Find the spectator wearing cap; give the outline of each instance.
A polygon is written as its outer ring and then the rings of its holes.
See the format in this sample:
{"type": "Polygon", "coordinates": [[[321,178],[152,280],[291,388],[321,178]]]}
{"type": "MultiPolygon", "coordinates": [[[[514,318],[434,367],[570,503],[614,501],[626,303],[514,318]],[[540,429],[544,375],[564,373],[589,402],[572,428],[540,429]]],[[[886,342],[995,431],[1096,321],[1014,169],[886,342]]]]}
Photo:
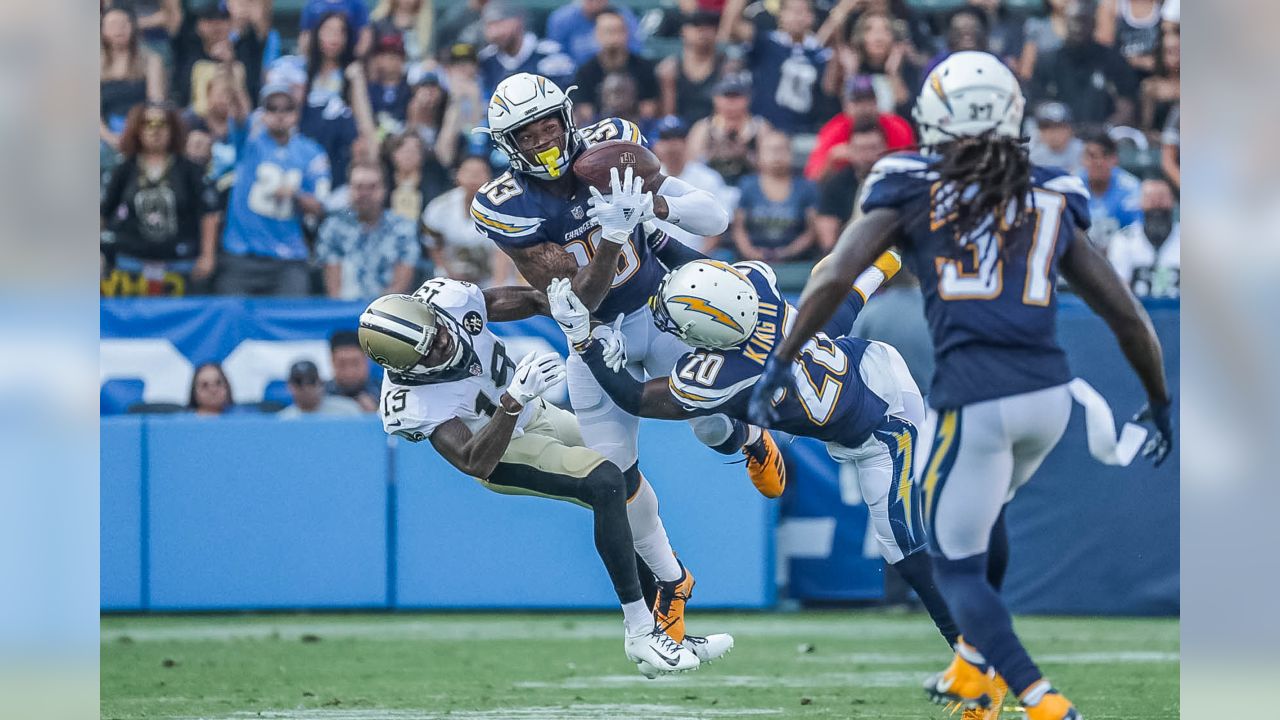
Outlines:
{"type": "Polygon", "coordinates": [[[1098,132],[1085,136],[1082,158],[1083,171],[1081,177],[1088,187],[1090,195],[1089,206],[1091,225],[1088,233],[1091,240],[1102,249],[1108,247],[1112,234],[1138,220],[1140,215],[1140,182],[1138,178],[1119,166],[1117,143],[1105,133],[1098,132]]]}
{"type": "Polygon", "coordinates": [[[839,154],[844,163],[842,167],[827,174],[819,184],[819,195],[815,225],[818,246],[823,253],[828,252],[834,247],[841,227],[853,217],[859,189],[866,180],[874,163],[888,151],[882,127],[876,121],[864,118],[855,125],[849,141],[833,149],[832,155],[839,154]]]}
{"type": "Polygon", "coordinates": [[[307,0],[300,17],[300,28],[298,36],[298,53],[308,56],[313,38],[326,16],[338,14],[344,17],[350,30],[355,56],[362,57],[367,53],[373,40],[368,8],[364,0],[307,0]]]}
{"type": "Polygon", "coordinates": [[[743,177],[755,171],[757,143],[761,135],[772,128],[766,119],[749,112],[750,85],[741,75],[727,76],[716,85],[713,101],[713,114],[696,122],[690,130],[688,140],[690,157],[704,163],[721,175],[727,183],[736,187],[743,177]]]}
{"type": "Polygon", "coordinates": [[[945,47],[925,65],[922,76],[926,77],[952,53],[964,51],[978,51],[987,52],[989,48],[989,17],[984,11],[972,6],[965,6],[956,10],[949,16],[945,38],[945,47]]]}
{"type": "Polygon", "coordinates": [[[126,10],[114,8],[103,13],[100,20],[100,139],[113,148],[118,148],[120,134],[124,127],[126,117],[133,107],[147,101],[163,102],[166,94],[164,65],[159,56],[141,46],[134,16],[126,10]]]}
{"type": "Polygon", "coordinates": [[[314,362],[307,360],[300,360],[290,366],[287,377],[287,388],[294,403],[279,412],[276,416],[282,419],[296,419],[306,415],[354,416],[362,413],[361,406],[351,398],[326,393],[325,386],[320,377],[318,369],[314,362]]]}
{"type": "Polygon", "coordinates": [[[330,395],[349,398],[355,401],[363,412],[372,412],[376,410],[381,392],[381,381],[371,373],[370,361],[360,346],[357,332],[352,330],[339,330],[330,335],[329,342],[333,378],[326,383],[325,390],[330,395]]]}
{"type": "Polygon", "coordinates": [[[369,73],[369,97],[375,123],[381,132],[398,133],[404,129],[412,91],[405,77],[406,53],[402,36],[397,33],[386,33],[376,36],[368,63],[369,73]]]}
{"type": "Polygon", "coordinates": [[[481,95],[486,104],[501,80],[511,75],[524,72],[540,75],[551,79],[564,89],[568,87],[575,70],[574,62],[562,50],[559,44],[550,40],[541,40],[532,32],[527,30],[524,10],[503,0],[488,0],[481,14],[481,19],[484,25],[484,38],[487,44],[478,54],[481,95]]]}
{"type": "Polygon", "coordinates": [[[770,131],[761,136],[759,147],[759,173],[742,179],[740,200],[731,229],[736,250],[742,259],[771,262],[801,260],[810,255],[816,240],[815,222],[818,191],[814,183],[794,173],[790,140],[785,134],[770,131]]]}
{"type": "Polygon", "coordinates": [[[1043,166],[1060,168],[1072,174],[1079,174],[1082,168],[1082,159],[1084,144],[1074,133],[1070,111],[1068,107],[1058,102],[1048,102],[1040,105],[1035,112],[1037,135],[1030,148],[1029,157],[1033,163],[1043,166]]]}
{"type": "Polygon", "coordinates": [[[491,179],[491,172],[486,157],[472,155],[462,159],[455,176],[455,187],[432,200],[422,214],[422,223],[437,277],[444,277],[471,282],[485,287],[506,284],[511,280],[512,265],[503,253],[477,229],[470,213],[471,203],[480,187],[491,179]]]}
{"type": "Polygon", "coordinates": [[[630,78],[634,84],[639,118],[651,119],[657,115],[659,92],[654,63],[633,52],[628,46],[627,25],[621,13],[611,8],[605,8],[595,14],[595,35],[600,50],[579,66],[573,83],[578,86],[574,108],[581,126],[589,123],[598,115],[609,117],[602,112],[602,89],[609,74],[620,74],[630,78]]]}
{"type": "Polygon", "coordinates": [[[370,17],[375,43],[379,37],[391,34],[399,36],[407,62],[413,66],[431,60],[432,39],[434,16],[434,0],[378,0],[377,4],[370,13],[370,17]]]}
{"type": "Polygon", "coordinates": [[[324,211],[322,202],[332,185],[328,157],[321,145],[297,132],[300,107],[289,85],[266,84],[261,93],[263,131],[247,139],[236,163],[235,178],[227,208],[221,250],[206,236],[192,276],[198,280],[212,276],[217,269],[215,288],[219,294],[252,295],[307,295],[310,287],[306,263],[308,251],[303,232],[303,216],[318,216],[324,211]]]}
{"type": "Polygon", "coordinates": [[[445,4],[436,20],[434,30],[434,47],[441,50],[455,43],[469,44],[478,48],[485,44],[481,13],[488,0],[467,0],[460,2],[455,1],[445,4]]]}
{"type": "Polygon", "coordinates": [[[259,90],[265,41],[251,25],[236,31],[226,2],[219,0],[205,0],[195,8],[194,36],[176,44],[172,95],[180,106],[190,105],[195,112],[202,113],[207,101],[205,93],[209,79],[216,74],[231,74],[251,93],[259,90]]]}
{"type": "Polygon", "coordinates": [[[1067,35],[1062,47],[1037,61],[1030,85],[1030,96],[1034,101],[1056,100],[1070,107],[1076,123],[1092,125],[1128,125],[1135,120],[1134,101],[1138,86],[1137,78],[1131,67],[1115,49],[1098,43],[1093,37],[1094,14],[1086,3],[1077,2],[1069,7],[1067,15],[1067,35]]]}
{"type": "Polygon", "coordinates": [[[1141,219],[1124,228],[1114,236],[1107,250],[1108,258],[1120,277],[1138,297],[1178,297],[1180,293],[1180,225],[1174,218],[1175,201],[1171,186],[1162,179],[1145,180],[1141,186],[1141,219]]]}
{"type": "MultiPolygon", "coordinates": [[[[719,174],[703,163],[691,160],[687,143],[688,127],[679,116],[668,115],[657,122],[653,150],[662,164],[661,170],[664,175],[676,178],[713,195],[732,217],[737,206],[739,191],[728,186],[719,174]]],[[[656,219],[653,224],[669,236],[698,251],[708,255],[719,250],[721,237],[705,237],[691,233],[683,228],[656,219]]]]}
{"type": "Polygon", "coordinates": [[[630,9],[621,5],[611,5],[608,0],[576,0],[551,12],[546,27],[546,39],[556,41],[577,66],[585,64],[601,50],[597,23],[600,13],[607,11],[617,14],[625,25],[626,44],[632,53],[638,55],[643,49],[643,40],[638,31],[636,17],[630,9]]]}
{"type": "Polygon", "coordinates": [[[788,134],[813,132],[817,125],[824,98],[821,82],[833,52],[821,44],[813,33],[815,15],[810,0],[781,0],[776,30],[753,32],[747,50],[746,63],[752,74],[752,111],[768,120],[774,127],[788,134]]]}
{"type": "Polygon", "coordinates": [[[723,73],[726,57],[716,46],[716,31],[719,19],[715,13],[701,10],[682,15],[680,31],[681,51],[678,55],[669,56],[658,63],[654,71],[659,85],[661,111],[663,115],[678,115],[688,126],[713,113],[713,90],[723,73]]]}
{"type": "Polygon", "coordinates": [[[838,72],[841,89],[848,84],[848,79],[861,75],[869,76],[880,109],[908,116],[914,101],[916,92],[920,85],[919,68],[911,59],[913,53],[904,32],[889,14],[880,12],[864,12],[854,25],[849,43],[840,44],[837,49],[835,68],[838,72]]]}
{"type": "Polygon", "coordinates": [[[874,121],[881,127],[889,152],[914,147],[915,139],[910,124],[900,116],[880,111],[873,83],[868,75],[850,77],[846,82],[842,112],[831,119],[819,130],[816,143],[804,169],[805,177],[816,181],[832,171],[842,168],[848,161],[840,152],[832,157],[832,150],[847,143],[851,136],[855,125],[861,121],[874,121]]]}
{"type": "Polygon", "coordinates": [[[391,212],[385,207],[386,193],[382,169],[375,164],[363,163],[352,166],[349,185],[351,208],[330,214],[319,227],[316,249],[317,260],[323,265],[326,293],[330,298],[351,300],[409,291],[421,250],[416,229],[416,222],[391,212]]]}

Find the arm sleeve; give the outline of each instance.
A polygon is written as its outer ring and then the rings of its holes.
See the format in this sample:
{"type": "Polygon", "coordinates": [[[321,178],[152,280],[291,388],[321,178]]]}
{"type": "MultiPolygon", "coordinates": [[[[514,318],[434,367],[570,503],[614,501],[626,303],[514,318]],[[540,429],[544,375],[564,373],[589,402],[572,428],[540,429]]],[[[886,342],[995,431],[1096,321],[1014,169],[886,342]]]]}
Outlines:
{"type": "Polygon", "coordinates": [[[670,211],[666,221],[694,234],[706,236],[718,236],[727,230],[729,223],[728,214],[711,193],[694,187],[677,178],[667,177],[659,189],[659,194],[666,199],[670,211]]]}
{"type": "Polygon", "coordinates": [[[604,362],[602,344],[594,338],[580,355],[600,385],[617,406],[632,415],[639,415],[643,390],[643,384],[635,379],[629,372],[614,372],[604,362]]]}
{"type": "Polygon", "coordinates": [[[694,260],[707,259],[707,256],[661,231],[655,231],[647,236],[647,241],[660,262],[669,270],[678,267],[694,260]]]}

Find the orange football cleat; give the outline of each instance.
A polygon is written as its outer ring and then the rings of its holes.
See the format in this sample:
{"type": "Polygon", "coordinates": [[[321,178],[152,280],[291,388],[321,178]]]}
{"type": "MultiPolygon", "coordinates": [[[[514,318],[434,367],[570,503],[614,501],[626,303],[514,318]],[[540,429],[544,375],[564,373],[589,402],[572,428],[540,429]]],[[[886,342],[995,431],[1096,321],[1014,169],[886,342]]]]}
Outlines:
{"type": "Polygon", "coordinates": [[[996,693],[995,674],[993,669],[980,667],[975,661],[980,657],[976,650],[960,641],[956,645],[957,651],[950,666],[944,671],[931,676],[925,683],[924,688],[929,698],[939,704],[949,704],[958,708],[984,710],[991,707],[996,693]]]}
{"type": "Polygon", "coordinates": [[[743,446],[742,451],[746,458],[748,474],[755,488],[764,496],[770,498],[778,498],[785,489],[787,479],[785,466],[780,451],[768,430],[762,428],[760,438],[755,442],[743,446]]]}
{"type": "Polygon", "coordinates": [[[682,576],[676,581],[658,581],[657,586],[657,593],[654,605],[655,620],[659,628],[678,643],[683,643],[685,636],[685,606],[692,594],[695,579],[681,562],[682,576]]]}
{"type": "Polygon", "coordinates": [[[966,709],[962,716],[962,720],[999,720],[1002,713],[1004,700],[1008,692],[1008,686],[998,672],[993,678],[994,691],[988,709],[974,708],[966,709]]]}
{"type": "Polygon", "coordinates": [[[1082,716],[1066,698],[1051,687],[1047,680],[1042,679],[1024,692],[1021,698],[1028,720],[1083,720],[1082,716]]]}

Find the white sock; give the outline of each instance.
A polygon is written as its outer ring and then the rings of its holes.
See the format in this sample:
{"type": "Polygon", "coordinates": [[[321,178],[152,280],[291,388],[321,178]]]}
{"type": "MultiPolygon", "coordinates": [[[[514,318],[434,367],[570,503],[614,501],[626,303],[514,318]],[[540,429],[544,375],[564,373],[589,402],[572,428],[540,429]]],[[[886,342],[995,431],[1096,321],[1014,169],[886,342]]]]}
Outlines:
{"type": "Polygon", "coordinates": [[[761,428],[753,425],[748,425],[748,432],[747,439],[744,446],[753,444],[759,440],[762,434],[761,428]]]}
{"type": "Polygon", "coordinates": [[[654,627],[654,617],[643,599],[622,604],[625,632],[628,637],[650,634],[654,627]]]}
{"type": "Polygon", "coordinates": [[[1046,679],[1042,678],[1025,691],[1020,699],[1025,707],[1035,707],[1052,688],[1051,684],[1046,679]]]}
{"type": "Polygon", "coordinates": [[[658,513],[658,502],[655,493],[647,481],[641,476],[640,486],[636,494],[627,506],[628,518],[632,532],[635,551],[661,581],[671,581],[678,580],[682,573],[671,547],[664,527],[658,513]]]}

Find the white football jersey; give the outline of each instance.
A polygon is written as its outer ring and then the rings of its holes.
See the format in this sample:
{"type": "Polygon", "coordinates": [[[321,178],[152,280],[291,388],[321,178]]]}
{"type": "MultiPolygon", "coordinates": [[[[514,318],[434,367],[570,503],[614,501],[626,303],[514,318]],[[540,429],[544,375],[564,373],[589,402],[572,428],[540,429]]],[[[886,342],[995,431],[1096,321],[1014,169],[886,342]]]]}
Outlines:
{"type": "MultiPolygon", "coordinates": [[[[471,377],[439,384],[409,385],[395,383],[388,374],[382,384],[381,415],[385,432],[417,442],[428,438],[440,424],[454,418],[461,420],[474,433],[484,426],[495,412],[500,412],[500,398],[508,385],[515,368],[515,361],[508,357],[504,343],[489,330],[485,302],[481,289],[469,282],[438,278],[426,282],[413,294],[452,316],[464,329],[479,361],[479,367],[471,377]]],[[[512,437],[519,437],[536,403],[530,403],[522,410],[512,437]]]]}

